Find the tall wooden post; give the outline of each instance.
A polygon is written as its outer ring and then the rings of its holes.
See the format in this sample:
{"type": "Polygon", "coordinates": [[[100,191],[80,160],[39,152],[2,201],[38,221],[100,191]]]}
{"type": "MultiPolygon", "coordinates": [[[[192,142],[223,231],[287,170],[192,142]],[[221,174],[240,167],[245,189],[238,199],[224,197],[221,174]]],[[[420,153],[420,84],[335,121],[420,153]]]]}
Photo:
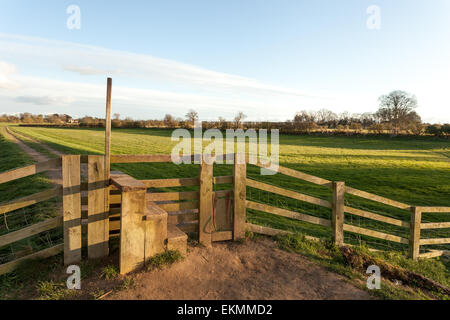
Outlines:
{"type": "Polygon", "coordinates": [[[206,162],[202,155],[202,162],[200,166],[200,170],[199,174],[200,180],[200,187],[199,191],[200,195],[199,210],[199,242],[206,246],[210,246],[212,241],[212,237],[213,227],[212,223],[213,203],[213,189],[212,185],[213,177],[213,165],[206,162]]]}
{"type": "Polygon", "coordinates": [[[233,227],[233,240],[240,239],[245,237],[246,209],[246,167],[245,154],[239,153],[235,153],[234,159],[233,176],[233,188],[234,206],[233,227]]]}
{"type": "Polygon", "coordinates": [[[108,244],[109,238],[109,210],[105,212],[105,200],[107,196],[105,193],[109,193],[109,189],[107,185],[105,167],[105,156],[89,155],[88,160],[88,235],[87,239],[88,243],[88,258],[100,258],[108,255],[109,248],[108,244]]]}
{"type": "MultiPolygon", "coordinates": [[[[111,146],[111,105],[112,83],[112,78],[107,78],[107,85],[106,104],[105,127],[105,153],[104,170],[104,174],[103,176],[106,183],[105,187],[104,198],[104,212],[109,214],[110,208],[110,188],[109,184],[110,178],[110,158],[111,150],[110,152],[111,146]]],[[[109,234],[108,237],[109,240],[109,234]]]]}
{"type": "Polygon", "coordinates": [[[345,204],[344,200],[345,190],[345,182],[332,182],[333,197],[332,208],[332,235],[334,243],[338,246],[342,246],[344,243],[344,230],[343,230],[345,215],[344,208],[345,204]]]}
{"type": "Polygon", "coordinates": [[[420,249],[421,225],[422,213],[419,207],[411,207],[411,216],[410,227],[409,250],[409,257],[414,260],[418,260],[420,249]]]}
{"type": "Polygon", "coordinates": [[[64,244],[64,264],[68,265],[69,264],[81,262],[82,233],[81,228],[81,212],[80,161],[80,155],[62,155],[62,177],[63,199],[63,222],[64,244]]]}

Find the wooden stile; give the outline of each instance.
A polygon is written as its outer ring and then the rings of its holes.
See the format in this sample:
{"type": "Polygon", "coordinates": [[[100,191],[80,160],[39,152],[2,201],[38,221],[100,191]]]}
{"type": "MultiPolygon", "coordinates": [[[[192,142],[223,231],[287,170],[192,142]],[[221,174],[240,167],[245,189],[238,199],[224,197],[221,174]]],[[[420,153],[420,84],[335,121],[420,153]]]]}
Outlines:
{"type": "Polygon", "coordinates": [[[80,155],[62,155],[62,162],[63,206],[64,250],[64,264],[69,264],[76,263],[81,261],[81,203],[80,180],[80,155]]]}
{"type": "Polygon", "coordinates": [[[104,156],[90,155],[88,159],[88,235],[87,239],[88,243],[88,258],[100,258],[108,255],[109,250],[108,246],[109,236],[109,212],[105,210],[105,200],[107,197],[106,193],[110,193],[107,184],[109,180],[106,174],[105,168],[106,162],[106,157],[104,156]]]}

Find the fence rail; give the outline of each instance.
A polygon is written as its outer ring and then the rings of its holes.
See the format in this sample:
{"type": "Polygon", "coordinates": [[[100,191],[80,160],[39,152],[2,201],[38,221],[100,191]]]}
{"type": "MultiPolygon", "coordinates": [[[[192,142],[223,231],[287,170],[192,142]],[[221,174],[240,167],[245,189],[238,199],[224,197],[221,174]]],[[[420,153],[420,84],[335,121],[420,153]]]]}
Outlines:
{"type": "MultiPolygon", "coordinates": [[[[291,169],[279,166],[278,173],[297,178],[314,184],[333,188],[333,198],[332,202],[275,186],[247,178],[246,183],[247,187],[254,188],[283,196],[332,209],[332,221],[324,219],[248,200],[246,202],[246,208],[281,216],[327,227],[331,227],[334,240],[339,245],[343,245],[343,233],[347,232],[392,242],[409,245],[410,251],[409,256],[414,259],[435,257],[445,254],[449,254],[449,250],[433,250],[420,254],[420,246],[450,244],[450,238],[441,238],[421,239],[420,229],[441,229],[450,228],[450,222],[439,222],[421,223],[421,212],[434,213],[450,212],[450,207],[417,207],[360,190],[347,186],[342,182],[333,182],[291,169]],[[365,210],[359,209],[344,205],[344,197],[346,193],[379,203],[400,209],[409,210],[411,218],[409,222],[365,210]],[[409,238],[381,231],[374,230],[350,224],[344,222],[344,212],[353,215],[399,227],[409,231],[409,238]]],[[[270,235],[290,234],[293,232],[247,223],[246,228],[250,231],[270,235]]],[[[268,167],[264,165],[256,164],[260,167],[268,167]]]]}

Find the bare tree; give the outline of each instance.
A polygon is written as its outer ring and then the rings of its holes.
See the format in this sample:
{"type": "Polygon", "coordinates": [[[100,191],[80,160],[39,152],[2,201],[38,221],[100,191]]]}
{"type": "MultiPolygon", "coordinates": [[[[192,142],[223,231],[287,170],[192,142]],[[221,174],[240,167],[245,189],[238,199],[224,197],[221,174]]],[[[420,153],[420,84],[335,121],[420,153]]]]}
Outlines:
{"type": "Polygon", "coordinates": [[[194,125],[196,120],[197,121],[199,118],[198,114],[195,110],[191,109],[190,109],[186,115],[185,115],[187,122],[192,124],[193,127],[194,125]]]}
{"type": "Polygon", "coordinates": [[[409,121],[407,120],[411,118],[410,115],[417,106],[417,100],[415,96],[403,91],[397,90],[398,91],[393,91],[387,95],[384,95],[379,98],[380,106],[379,110],[377,111],[377,115],[382,121],[390,123],[394,134],[398,134],[402,126],[409,121]]]}
{"type": "Polygon", "coordinates": [[[242,111],[239,111],[235,117],[234,120],[235,124],[235,128],[240,128],[242,124],[241,121],[247,117],[242,111]]]}

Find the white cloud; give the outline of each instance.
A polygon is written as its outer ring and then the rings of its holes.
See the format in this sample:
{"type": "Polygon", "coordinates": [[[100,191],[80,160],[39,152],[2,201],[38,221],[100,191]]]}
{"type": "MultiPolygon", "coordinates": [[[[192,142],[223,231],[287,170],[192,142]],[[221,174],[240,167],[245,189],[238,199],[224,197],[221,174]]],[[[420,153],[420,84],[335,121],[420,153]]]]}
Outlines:
{"type": "Polygon", "coordinates": [[[74,99],[70,97],[58,96],[19,96],[15,98],[15,101],[22,103],[33,103],[31,104],[50,106],[65,105],[74,102],[74,99]]]}
{"type": "Polygon", "coordinates": [[[14,89],[18,87],[18,84],[13,78],[17,71],[15,65],[8,63],[4,61],[0,61],[0,89],[14,89]]]}

